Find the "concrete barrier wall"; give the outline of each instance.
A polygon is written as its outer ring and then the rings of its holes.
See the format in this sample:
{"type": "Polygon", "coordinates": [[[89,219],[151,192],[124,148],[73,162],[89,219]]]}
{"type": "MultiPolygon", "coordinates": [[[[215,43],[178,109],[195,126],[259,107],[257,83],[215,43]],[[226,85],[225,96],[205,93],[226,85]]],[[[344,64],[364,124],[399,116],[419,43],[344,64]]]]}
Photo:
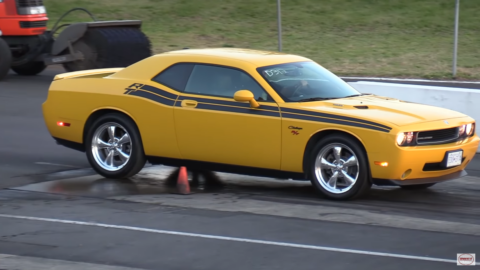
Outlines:
{"type": "MultiPolygon", "coordinates": [[[[349,84],[360,92],[365,93],[369,93],[381,96],[385,96],[407,101],[451,109],[465,114],[475,119],[478,124],[476,127],[476,132],[480,132],[480,89],[453,88],[433,86],[387,83],[375,82],[359,81],[357,82],[349,82],[349,84]]],[[[480,154],[480,146],[476,152],[480,154]]]]}

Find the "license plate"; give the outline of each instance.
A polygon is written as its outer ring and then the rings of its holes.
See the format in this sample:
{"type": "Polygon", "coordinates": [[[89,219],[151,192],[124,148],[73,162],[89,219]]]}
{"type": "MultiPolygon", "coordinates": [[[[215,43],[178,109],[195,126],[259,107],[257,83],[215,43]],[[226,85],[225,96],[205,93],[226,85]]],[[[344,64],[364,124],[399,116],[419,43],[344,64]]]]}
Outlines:
{"type": "Polygon", "coordinates": [[[446,166],[447,168],[455,166],[458,166],[462,164],[463,151],[454,151],[456,152],[452,152],[448,153],[447,158],[446,166]]]}

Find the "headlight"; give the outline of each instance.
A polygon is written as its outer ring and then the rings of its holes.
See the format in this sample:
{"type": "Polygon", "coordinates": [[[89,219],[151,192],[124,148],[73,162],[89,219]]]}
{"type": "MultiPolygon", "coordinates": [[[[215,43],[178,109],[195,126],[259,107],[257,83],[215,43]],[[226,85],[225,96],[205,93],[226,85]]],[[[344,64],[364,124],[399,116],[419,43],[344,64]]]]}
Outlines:
{"type": "Polygon", "coordinates": [[[469,136],[471,136],[474,132],[474,124],[472,123],[468,124],[467,123],[465,130],[466,130],[466,134],[469,136]]]}
{"type": "Polygon", "coordinates": [[[35,7],[27,7],[21,8],[18,10],[20,15],[28,15],[45,14],[46,12],[46,10],[44,6],[39,6],[35,7]]]}
{"type": "Polygon", "coordinates": [[[412,143],[414,137],[414,133],[412,132],[402,132],[397,135],[397,143],[399,146],[406,145],[412,143]]]}
{"type": "Polygon", "coordinates": [[[459,136],[463,136],[466,128],[466,125],[463,125],[459,127],[459,136]]]}
{"type": "Polygon", "coordinates": [[[403,133],[399,133],[397,136],[397,144],[399,145],[403,145],[406,139],[405,133],[401,132],[403,133]]]}
{"type": "Polygon", "coordinates": [[[46,13],[46,11],[45,7],[41,6],[37,6],[39,7],[30,7],[29,10],[30,14],[42,14],[46,13]]]}

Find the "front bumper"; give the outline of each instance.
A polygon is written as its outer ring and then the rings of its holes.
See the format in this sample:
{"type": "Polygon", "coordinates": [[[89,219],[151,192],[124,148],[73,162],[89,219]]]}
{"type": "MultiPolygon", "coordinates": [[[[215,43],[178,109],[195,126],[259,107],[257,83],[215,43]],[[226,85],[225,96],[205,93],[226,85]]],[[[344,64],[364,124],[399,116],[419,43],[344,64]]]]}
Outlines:
{"type": "Polygon", "coordinates": [[[436,177],[419,178],[413,179],[404,180],[382,179],[373,179],[373,183],[376,185],[383,186],[399,186],[416,185],[425,184],[436,183],[457,179],[463,177],[468,175],[468,174],[465,170],[461,170],[453,173],[436,177]]]}
{"type": "Polygon", "coordinates": [[[27,36],[34,36],[42,34],[46,31],[47,27],[48,17],[44,14],[39,14],[37,15],[23,15],[4,17],[2,19],[2,36],[20,36],[22,37],[27,36]]]}
{"type": "Polygon", "coordinates": [[[464,141],[441,145],[437,145],[413,147],[398,147],[387,149],[383,153],[368,153],[373,183],[377,185],[408,185],[432,183],[447,181],[466,176],[465,168],[474,157],[480,143],[480,138],[476,135],[464,141]],[[444,159],[447,152],[457,150],[463,150],[463,160],[460,166],[449,168],[445,168],[440,165],[444,159]],[[388,162],[388,166],[383,167],[378,165],[378,162],[388,162]]]}

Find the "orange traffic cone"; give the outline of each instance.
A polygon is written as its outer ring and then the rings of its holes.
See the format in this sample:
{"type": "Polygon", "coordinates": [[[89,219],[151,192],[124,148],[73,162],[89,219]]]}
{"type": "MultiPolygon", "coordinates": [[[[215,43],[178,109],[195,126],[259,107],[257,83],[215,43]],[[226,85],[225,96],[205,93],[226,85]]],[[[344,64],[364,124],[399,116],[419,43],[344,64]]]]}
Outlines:
{"type": "Polygon", "coordinates": [[[182,166],[180,169],[177,181],[177,189],[179,194],[186,195],[190,194],[190,187],[189,183],[188,178],[186,167],[182,166]]]}

